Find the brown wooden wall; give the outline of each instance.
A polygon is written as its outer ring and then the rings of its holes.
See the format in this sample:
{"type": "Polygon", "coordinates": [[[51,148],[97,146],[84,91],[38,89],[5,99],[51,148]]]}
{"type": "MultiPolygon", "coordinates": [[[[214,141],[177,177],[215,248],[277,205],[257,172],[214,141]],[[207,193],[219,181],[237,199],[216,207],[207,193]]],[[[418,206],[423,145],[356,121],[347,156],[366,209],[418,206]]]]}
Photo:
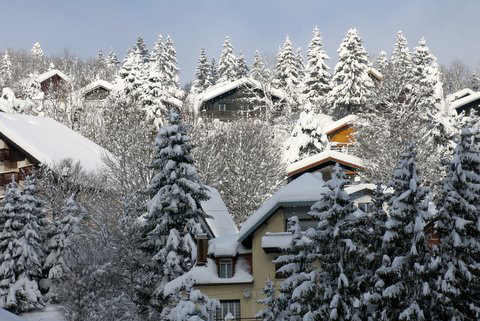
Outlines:
{"type": "Polygon", "coordinates": [[[354,141],[354,133],[355,131],[353,127],[349,126],[345,126],[336,130],[329,134],[328,133],[328,138],[330,142],[335,142],[343,144],[353,143],[354,141]]]}

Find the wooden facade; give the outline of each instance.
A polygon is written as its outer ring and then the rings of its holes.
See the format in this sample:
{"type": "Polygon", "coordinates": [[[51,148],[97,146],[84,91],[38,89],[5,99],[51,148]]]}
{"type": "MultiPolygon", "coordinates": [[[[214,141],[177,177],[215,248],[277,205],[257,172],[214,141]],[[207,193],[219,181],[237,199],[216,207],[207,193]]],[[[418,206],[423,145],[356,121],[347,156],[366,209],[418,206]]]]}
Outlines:
{"type": "Polygon", "coordinates": [[[21,185],[26,176],[30,174],[34,166],[38,164],[38,162],[26,153],[15,144],[4,137],[0,135],[0,195],[3,195],[6,185],[11,182],[12,178],[21,185]]]}
{"type": "Polygon", "coordinates": [[[45,94],[59,94],[61,95],[65,93],[68,88],[68,82],[61,77],[57,74],[55,74],[51,77],[46,79],[40,83],[41,89],[45,94]]]}
{"type": "Polygon", "coordinates": [[[100,86],[86,93],[85,92],[84,99],[87,101],[94,101],[103,100],[107,98],[110,94],[110,90],[100,86]]]}

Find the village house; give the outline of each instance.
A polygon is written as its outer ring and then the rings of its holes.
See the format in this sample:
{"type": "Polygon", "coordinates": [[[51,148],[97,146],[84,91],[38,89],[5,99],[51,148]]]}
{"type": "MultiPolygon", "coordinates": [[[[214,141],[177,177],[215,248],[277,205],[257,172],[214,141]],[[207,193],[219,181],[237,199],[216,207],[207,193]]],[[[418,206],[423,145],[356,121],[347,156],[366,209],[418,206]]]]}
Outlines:
{"type": "Polygon", "coordinates": [[[89,84],[80,90],[81,95],[84,101],[94,101],[96,102],[105,100],[110,94],[113,88],[113,84],[107,81],[99,79],[89,84]]]}
{"type": "Polygon", "coordinates": [[[38,117],[29,115],[0,113],[0,196],[5,192],[5,186],[14,178],[21,184],[25,176],[29,174],[36,165],[43,164],[52,166],[68,159],[75,163],[79,163],[86,172],[95,173],[99,171],[104,164],[104,157],[112,157],[108,151],[69,128],[58,122],[48,117],[38,117]]]}
{"type": "Polygon", "coordinates": [[[245,77],[238,80],[223,82],[210,87],[200,94],[190,94],[187,100],[193,109],[194,113],[221,120],[226,121],[245,116],[254,117],[261,115],[265,105],[264,100],[265,96],[263,92],[269,90],[270,96],[269,100],[273,104],[280,105],[285,102],[286,96],[284,92],[280,90],[272,88],[248,77],[245,77]]]}
{"type": "Polygon", "coordinates": [[[479,113],[480,109],[480,92],[476,92],[468,88],[465,88],[455,93],[448,95],[446,100],[449,106],[456,111],[457,114],[465,113],[465,115],[470,115],[471,111],[474,110],[479,113]]]}

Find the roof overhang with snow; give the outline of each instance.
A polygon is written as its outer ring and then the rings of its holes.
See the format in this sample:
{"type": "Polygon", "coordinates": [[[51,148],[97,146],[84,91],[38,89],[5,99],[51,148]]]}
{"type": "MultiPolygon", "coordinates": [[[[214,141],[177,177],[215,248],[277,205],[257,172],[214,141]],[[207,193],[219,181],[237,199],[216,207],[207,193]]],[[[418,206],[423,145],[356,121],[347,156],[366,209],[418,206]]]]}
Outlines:
{"type": "Polygon", "coordinates": [[[63,79],[65,81],[69,83],[70,83],[70,78],[60,71],[61,70],[53,69],[51,70],[46,72],[39,75],[36,80],[40,83],[41,83],[51,78],[56,75],[63,79]]]}
{"type": "Polygon", "coordinates": [[[102,88],[106,90],[107,91],[111,91],[113,88],[113,84],[110,83],[110,82],[103,80],[97,80],[93,82],[84,87],[82,91],[82,94],[85,95],[95,90],[95,89],[102,88]]]}
{"type": "Polygon", "coordinates": [[[455,100],[450,103],[451,108],[455,109],[458,113],[460,113],[466,109],[480,105],[480,92],[475,92],[467,95],[465,95],[461,98],[455,100]]]}
{"type": "Polygon", "coordinates": [[[227,235],[234,235],[238,234],[238,229],[223,200],[218,190],[214,188],[209,186],[205,186],[206,190],[209,200],[203,201],[201,203],[202,208],[209,217],[203,222],[204,228],[206,228],[208,233],[211,238],[216,238],[221,237],[227,235]]]}
{"type": "Polygon", "coordinates": [[[357,169],[365,169],[365,165],[363,160],[357,157],[339,152],[331,150],[327,150],[294,163],[287,165],[287,175],[290,177],[294,176],[320,166],[331,162],[338,163],[342,165],[357,169]]]}
{"type": "Polygon", "coordinates": [[[467,96],[475,93],[474,91],[469,88],[465,88],[451,94],[446,97],[447,102],[451,103],[459,99],[463,98],[467,96]]]}
{"type": "Polygon", "coordinates": [[[355,115],[348,115],[330,124],[323,129],[324,134],[328,135],[342,128],[349,126],[357,120],[359,118],[355,115]]]}
{"type": "Polygon", "coordinates": [[[374,67],[370,67],[367,72],[373,78],[378,81],[382,81],[384,77],[382,73],[375,68],[374,67]]]}
{"type": "Polygon", "coordinates": [[[58,122],[48,117],[39,117],[21,114],[8,114],[0,113],[0,135],[8,141],[12,143],[25,153],[38,162],[47,165],[52,166],[64,160],[69,159],[80,164],[85,171],[92,173],[97,172],[104,166],[103,157],[108,157],[113,159],[113,155],[98,145],[69,128],[58,122]]]}

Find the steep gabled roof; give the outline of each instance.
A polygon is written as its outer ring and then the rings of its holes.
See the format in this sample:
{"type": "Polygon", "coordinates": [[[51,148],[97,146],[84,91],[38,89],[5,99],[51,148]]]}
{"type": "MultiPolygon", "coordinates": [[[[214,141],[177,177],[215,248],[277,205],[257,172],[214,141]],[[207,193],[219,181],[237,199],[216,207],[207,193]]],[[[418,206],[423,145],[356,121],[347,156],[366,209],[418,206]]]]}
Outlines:
{"type": "Polygon", "coordinates": [[[276,192],[256,211],[244,222],[240,230],[238,241],[242,242],[248,238],[252,233],[275,213],[277,209],[283,206],[294,205],[308,204],[319,200],[322,190],[326,188],[324,182],[320,173],[305,173],[293,180],[276,192]]]}
{"type": "Polygon", "coordinates": [[[382,81],[384,77],[382,73],[380,71],[373,67],[369,67],[368,71],[367,72],[370,76],[374,77],[376,80],[381,81],[382,81]]]}
{"type": "Polygon", "coordinates": [[[462,107],[470,103],[474,102],[478,100],[480,105],[480,92],[474,92],[474,93],[466,95],[462,98],[455,100],[450,103],[450,105],[452,108],[457,109],[462,107]]]}
{"type": "Polygon", "coordinates": [[[227,235],[234,235],[238,234],[238,229],[223,200],[218,190],[210,186],[206,186],[207,194],[210,198],[209,200],[200,202],[203,209],[207,215],[212,217],[205,220],[207,224],[214,237],[218,238],[227,235]]]}
{"type": "Polygon", "coordinates": [[[53,165],[65,159],[70,159],[81,164],[84,170],[91,172],[96,172],[104,165],[103,156],[113,157],[110,153],[98,145],[69,128],[58,122],[48,117],[39,117],[21,114],[10,114],[0,113],[0,135],[15,144],[26,153],[41,163],[49,165],[53,165]]]}
{"type": "Polygon", "coordinates": [[[465,88],[451,94],[446,97],[447,102],[451,103],[459,99],[463,98],[467,96],[475,93],[474,91],[469,88],[465,88]]]}
{"type": "Polygon", "coordinates": [[[107,81],[99,79],[89,84],[82,89],[82,94],[85,95],[94,90],[98,88],[103,88],[108,91],[111,91],[113,88],[113,84],[107,81]]]}
{"type": "Polygon", "coordinates": [[[336,121],[331,123],[323,129],[324,134],[328,135],[329,134],[341,128],[351,124],[355,122],[358,118],[356,115],[348,115],[336,121]]]}
{"type": "Polygon", "coordinates": [[[41,83],[57,74],[60,78],[61,78],[67,82],[70,82],[70,78],[64,74],[64,73],[59,70],[55,69],[52,69],[52,70],[45,72],[41,74],[37,77],[37,81],[40,83],[41,83]]]}
{"type": "Polygon", "coordinates": [[[366,167],[363,160],[355,156],[347,154],[332,150],[327,150],[320,153],[311,156],[304,159],[288,165],[286,170],[288,176],[292,176],[307,170],[313,167],[332,161],[351,167],[361,169],[366,167]]]}

